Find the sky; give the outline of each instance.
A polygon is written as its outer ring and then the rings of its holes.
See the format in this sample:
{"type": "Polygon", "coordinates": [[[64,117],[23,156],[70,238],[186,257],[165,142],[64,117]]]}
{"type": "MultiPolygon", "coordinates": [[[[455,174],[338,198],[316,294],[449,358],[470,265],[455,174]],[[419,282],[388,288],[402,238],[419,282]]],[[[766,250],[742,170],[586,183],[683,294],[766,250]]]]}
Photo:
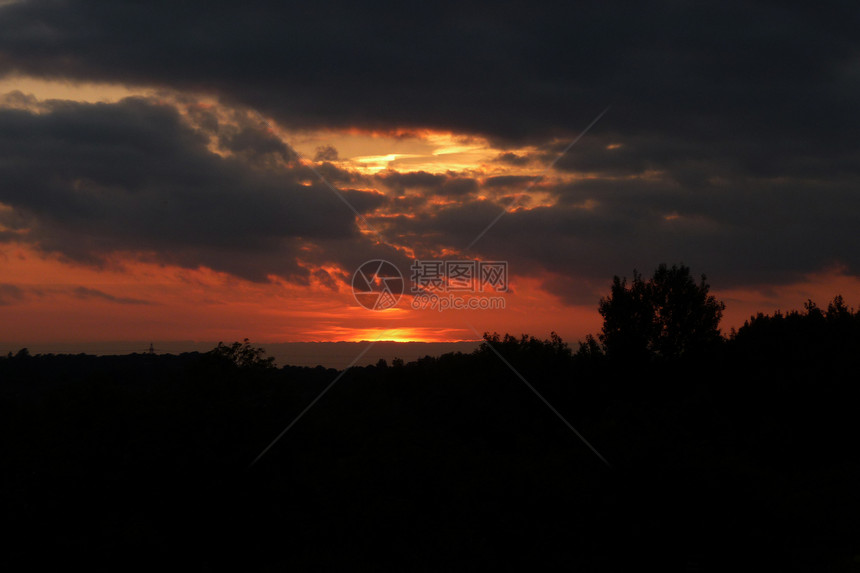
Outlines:
{"type": "MultiPolygon", "coordinates": [[[[110,341],[229,341],[282,342],[379,340],[445,342],[479,339],[484,331],[548,337],[553,330],[572,343],[600,329],[599,298],[608,294],[613,276],[649,275],[660,263],[688,265],[726,305],[722,329],[738,328],[752,313],[799,308],[809,297],[824,306],[837,293],[860,305],[860,113],[860,11],[853,2],[586,2],[283,3],[126,2],[22,0],[0,2],[0,346],[89,344],[110,341]],[[422,308],[414,261],[506,263],[506,280],[483,289],[433,291],[447,300],[501,300],[491,308],[422,308]],[[355,276],[366,261],[387,261],[403,275],[403,294],[391,308],[364,308],[367,297],[355,296],[355,276]]],[[[391,286],[378,275],[365,285],[373,296],[391,286]]]]}

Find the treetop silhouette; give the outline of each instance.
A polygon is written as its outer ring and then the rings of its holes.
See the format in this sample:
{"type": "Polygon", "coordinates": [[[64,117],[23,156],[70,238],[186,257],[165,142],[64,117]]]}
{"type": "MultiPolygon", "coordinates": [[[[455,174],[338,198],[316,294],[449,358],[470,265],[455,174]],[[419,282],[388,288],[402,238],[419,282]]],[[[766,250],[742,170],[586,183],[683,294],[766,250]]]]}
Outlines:
{"type": "Polygon", "coordinates": [[[227,361],[241,368],[252,368],[265,369],[274,367],[274,357],[264,357],[266,351],[260,347],[253,347],[250,343],[249,339],[245,338],[243,342],[235,342],[228,346],[221,342],[218,343],[217,347],[210,351],[209,354],[227,361]]]}
{"type": "Polygon", "coordinates": [[[635,269],[632,282],[628,284],[627,278],[614,277],[610,295],[601,299],[598,309],[604,321],[599,338],[609,359],[631,361],[645,361],[652,358],[673,359],[702,351],[722,341],[719,326],[725,304],[709,294],[709,287],[703,274],[698,285],[691,275],[689,267],[682,264],[669,267],[662,263],[647,282],[635,269]]]}

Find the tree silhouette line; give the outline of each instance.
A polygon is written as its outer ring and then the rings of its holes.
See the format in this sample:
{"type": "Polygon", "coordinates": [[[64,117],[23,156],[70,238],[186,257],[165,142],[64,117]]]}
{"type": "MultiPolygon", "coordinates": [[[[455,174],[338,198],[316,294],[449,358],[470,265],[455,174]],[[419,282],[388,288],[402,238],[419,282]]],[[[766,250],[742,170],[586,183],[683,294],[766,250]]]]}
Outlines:
{"type": "Polygon", "coordinates": [[[324,368],[280,366],[247,339],[200,353],[111,356],[11,354],[0,358],[0,422],[3,431],[0,501],[8,548],[0,558],[28,562],[34,570],[85,563],[92,570],[150,570],[165,563],[191,570],[355,569],[435,571],[511,568],[617,571],[651,566],[680,571],[769,570],[796,571],[856,571],[860,562],[858,419],[857,357],[860,350],[860,315],[838,295],[823,308],[808,300],[801,310],[756,315],[726,337],[718,330],[724,306],[684,265],[660,266],[651,277],[614,278],[608,295],[598,303],[603,329],[572,348],[554,332],[548,339],[487,332],[476,351],[356,367],[344,373],[324,368]],[[338,381],[252,469],[249,463],[340,375],[338,381]],[[608,469],[527,385],[523,378],[613,465],[608,469]]]}

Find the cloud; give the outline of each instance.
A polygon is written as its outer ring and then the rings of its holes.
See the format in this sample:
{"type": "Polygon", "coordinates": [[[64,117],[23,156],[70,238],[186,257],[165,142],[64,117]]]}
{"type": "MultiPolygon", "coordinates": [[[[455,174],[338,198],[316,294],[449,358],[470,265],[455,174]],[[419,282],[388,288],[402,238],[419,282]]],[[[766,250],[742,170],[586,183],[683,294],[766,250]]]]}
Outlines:
{"type": "Polygon", "coordinates": [[[57,294],[70,295],[78,299],[85,300],[94,299],[103,300],[119,304],[136,305],[148,305],[153,303],[145,300],[129,297],[118,297],[97,289],[82,286],[72,287],[58,287],[40,288],[29,285],[0,284],[0,306],[16,304],[33,297],[42,297],[48,294],[57,294]]]}
{"type": "Polygon", "coordinates": [[[321,146],[317,148],[314,158],[314,161],[327,161],[329,162],[338,160],[338,153],[337,149],[329,145],[321,146]]]}
{"type": "Polygon", "coordinates": [[[529,164],[532,160],[529,156],[521,155],[511,152],[505,152],[499,154],[493,161],[509,165],[521,167],[529,164]]]}
{"type": "Polygon", "coordinates": [[[417,8],[384,1],[370,6],[338,1],[296,9],[276,2],[251,1],[239,8],[199,3],[106,4],[92,0],[70,1],[32,0],[0,8],[0,54],[5,68],[37,75],[214,91],[227,100],[249,105],[291,127],[433,128],[492,136],[500,141],[546,140],[548,136],[574,134],[610,103],[614,109],[606,123],[632,134],[662,131],[696,138],[733,137],[778,143],[786,133],[803,139],[848,141],[854,131],[846,125],[858,87],[856,72],[858,45],[854,31],[855,15],[851,4],[836,4],[826,11],[800,5],[767,4],[751,8],[743,1],[683,4],[667,1],[638,5],[622,1],[558,6],[543,11],[526,2],[495,4],[439,2],[417,8]]]}
{"type": "Polygon", "coordinates": [[[484,187],[489,189],[506,188],[513,190],[523,190],[540,181],[543,177],[536,176],[508,175],[488,177],[484,182],[484,187]]]}
{"type": "MultiPolygon", "coordinates": [[[[160,260],[194,268],[203,265],[254,280],[264,280],[269,274],[306,281],[307,271],[297,262],[303,243],[321,239],[362,241],[353,213],[311,171],[293,160],[296,154],[265,132],[244,125],[236,130],[237,137],[220,138],[226,157],[209,150],[210,139],[185,121],[176,106],[133,97],[114,104],[48,102],[49,110],[38,114],[27,111],[0,109],[0,152],[5,160],[0,166],[0,202],[14,209],[0,214],[6,227],[26,228],[26,235],[17,233],[9,239],[26,240],[45,251],[60,253],[70,259],[94,264],[115,252],[156,253],[160,260]]],[[[370,211],[385,201],[383,194],[348,188],[342,193],[359,212],[370,211]]]]}
{"type": "Polygon", "coordinates": [[[246,126],[231,133],[222,135],[219,142],[222,147],[236,154],[241,154],[251,158],[265,158],[269,156],[277,160],[288,161],[295,159],[296,155],[283,141],[272,135],[257,128],[246,126]]]}
{"type": "MultiPolygon", "coordinates": [[[[556,204],[512,211],[502,216],[476,244],[471,253],[490,259],[510,260],[512,275],[553,276],[546,287],[570,303],[592,300],[597,292],[605,291],[607,278],[631,273],[635,269],[647,273],[662,262],[685,262],[696,272],[706,272],[719,287],[785,283],[802,280],[805,275],[838,263],[846,274],[860,274],[860,246],[853,237],[860,224],[860,196],[856,193],[860,180],[833,185],[799,181],[791,183],[744,178],[710,183],[692,189],[678,183],[670,174],[653,178],[588,179],[555,186],[556,204]],[[560,280],[561,276],[576,277],[576,280],[560,280]]],[[[425,250],[463,249],[503,211],[504,199],[498,202],[477,200],[445,205],[397,223],[425,241],[418,243],[425,250]]]]}
{"type": "Polygon", "coordinates": [[[13,284],[0,283],[0,306],[12,304],[23,299],[25,295],[24,291],[19,287],[13,284]]]}
{"type": "MultiPolygon", "coordinates": [[[[474,255],[512,260],[512,271],[548,276],[547,286],[567,301],[585,300],[605,278],[680,260],[726,285],[788,282],[837,262],[850,274],[860,274],[860,193],[860,118],[854,109],[860,96],[860,48],[855,7],[837,3],[826,9],[798,4],[600,2],[539,9],[526,2],[357,5],[345,2],[293,6],[251,1],[240,8],[191,2],[147,4],[33,0],[0,7],[0,69],[42,77],[120,82],[214,95],[224,108],[250,106],[288,129],[346,129],[388,133],[437,130],[486,138],[499,152],[484,173],[385,172],[366,177],[344,169],[334,148],[319,149],[316,169],[388,237],[425,255],[464,248],[501,212],[505,194],[521,191],[532,180],[515,169],[549,164],[610,103],[612,109],[556,163],[539,185],[555,203],[509,212],[475,245],[474,255]]],[[[300,282],[312,279],[306,262],[356,266],[370,257],[404,258],[402,251],[376,244],[357,228],[354,215],[262,122],[203,107],[134,99],[103,105],[37,101],[19,92],[0,101],[0,202],[15,208],[16,222],[1,221],[0,240],[25,239],[74,260],[96,262],[110,251],[156,252],[159,259],[187,266],[204,265],[258,281],[272,274],[300,282]]]]}
{"type": "Polygon", "coordinates": [[[72,292],[75,297],[86,300],[87,299],[99,299],[120,304],[141,305],[145,305],[152,304],[148,301],[126,297],[118,297],[96,289],[81,286],[73,289],[72,292]]]}
{"type": "Polygon", "coordinates": [[[392,189],[399,194],[414,191],[430,196],[448,196],[455,197],[467,195],[476,192],[479,186],[477,181],[473,177],[464,176],[451,172],[444,174],[434,174],[423,171],[405,172],[387,171],[376,175],[376,181],[392,189]]]}

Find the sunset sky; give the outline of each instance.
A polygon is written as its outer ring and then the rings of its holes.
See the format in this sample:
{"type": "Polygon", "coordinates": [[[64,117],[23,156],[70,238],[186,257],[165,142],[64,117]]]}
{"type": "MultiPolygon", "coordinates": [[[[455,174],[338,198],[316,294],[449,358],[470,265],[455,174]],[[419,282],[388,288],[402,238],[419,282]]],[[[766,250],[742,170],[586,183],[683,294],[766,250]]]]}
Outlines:
{"type": "Polygon", "coordinates": [[[303,3],[114,2],[25,0],[0,3],[0,351],[35,344],[84,344],[105,341],[228,341],[249,338],[256,342],[392,340],[441,341],[474,340],[476,329],[548,337],[553,330],[572,343],[601,328],[596,302],[608,292],[613,275],[650,274],[659,263],[686,263],[727,305],[722,329],[740,326],[753,312],[798,308],[809,298],[823,304],[840,292],[853,307],[860,303],[860,71],[859,12],[855,4],[704,2],[541,4],[533,2],[303,3]],[[412,260],[507,261],[509,277],[504,310],[412,310],[408,281],[412,260]],[[352,277],[363,262],[390,260],[407,278],[407,293],[392,310],[377,311],[361,308],[352,292],[352,277]]]}

